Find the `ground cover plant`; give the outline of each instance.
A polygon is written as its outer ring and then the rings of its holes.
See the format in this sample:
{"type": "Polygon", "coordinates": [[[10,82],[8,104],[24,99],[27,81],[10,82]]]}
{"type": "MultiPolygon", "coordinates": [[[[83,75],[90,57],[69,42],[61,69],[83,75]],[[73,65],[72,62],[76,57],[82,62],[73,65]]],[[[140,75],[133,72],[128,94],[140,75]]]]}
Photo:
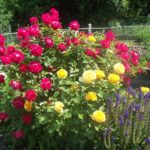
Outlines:
{"type": "MultiPolygon", "coordinates": [[[[108,106],[107,102],[109,98],[119,91],[123,92],[126,86],[128,87],[131,83],[131,77],[142,71],[143,64],[140,63],[140,59],[137,52],[128,49],[128,45],[115,39],[115,35],[111,30],[105,33],[95,34],[87,34],[83,32],[77,32],[81,25],[75,20],[70,22],[68,31],[61,30],[62,26],[59,20],[59,14],[57,10],[53,8],[50,11],[41,15],[42,23],[35,17],[30,18],[31,26],[18,29],[17,36],[19,42],[14,45],[5,46],[5,37],[0,34],[0,57],[3,70],[6,75],[0,74],[1,101],[0,102],[0,123],[3,142],[7,144],[9,149],[18,149],[25,148],[31,150],[35,149],[45,150],[43,149],[65,150],[76,150],[78,146],[79,150],[90,149],[88,150],[98,149],[123,148],[118,145],[123,143],[121,134],[116,131],[121,130],[110,114],[117,118],[116,114],[122,113],[124,109],[129,107],[128,104],[123,107],[121,103],[118,111],[114,106],[109,115],[107,110],[108,106]],[[111,147],[110,140],[106,140],[107,136],[103,136],[110,125],[116,135],[117,139],[111,147]]],[[[134,148],[138,147],[147,148],[149,141],[149,134],[142,133],[142,142],[132,143],[127,142],[125,147],[134,148]]],[[[149,104],[143,111],[148,114],[149,104]]],[[[141,133],[145,129],[149,129],[147,124],[146,128],[143,124],[141,133]]],[[[133,97],[127,101],[138,101],[133,97]]],[[[148,121],[149,114],[143,118],[148,121]]],[[[134,121],[136,116],[129,119],[134,121]]],[[[148,94],[149,88],[146,92],[148,94]]]]}

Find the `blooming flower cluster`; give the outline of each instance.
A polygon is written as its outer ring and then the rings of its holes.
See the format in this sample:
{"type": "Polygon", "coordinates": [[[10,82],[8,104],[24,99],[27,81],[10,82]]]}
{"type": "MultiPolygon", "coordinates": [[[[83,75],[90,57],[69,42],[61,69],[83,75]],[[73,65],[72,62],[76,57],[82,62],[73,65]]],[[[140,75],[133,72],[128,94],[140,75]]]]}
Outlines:
{"type": "MultiPolygon", "coordinates": [[[[0,88],[3,90],[2,99],[9,109],[5,111],[0,111],[0,122],[12,122],[13,130],[11,135],[18,140],[25,138],[29,133],[24,129],[28,128],[30,130],[29,126],[36,125],[42,125],[49,128],[49,133],[56,133],[57,130],[61,134],[67,135],[68,129],[64,129],[67,126],[73,127],[72,131],[78,133],[77,129],[74,129],[78,123],[81,124],[90,131],[92,127],[92,133],[83,136],[88,137],[92,134],[93,138],[97,133],[97,128],[102,131],[101,126],[110,120],[107,117],[107,113],[105,109],[106,101],[106,97],[112,94],[121,87],[124,82],[128,87],[130,84],[130,75],[134,74],[138,71],[139,57],[137,53],[129,50],[127,45],[116,40],[115,35],[112,31],[108,31],[104,34],[87,34],[82,32],[77,33],[80,27],[80,25],[77,20],[71,21],[69,24],[69,28],[66,32],[61,30],[62,26],[60,22],[59,14],[56,9],[52,8],[50,11],[41,15],[41,24],[37,17],[31,17],[30,20],[31,25],[28,27],[18,29],[17,35],[19,43],[14,46],[10,45],[5,45],[5,37],[0,34],[0,59],[4,70],[8,77],[6,82],[5,80],[5,76],[0,73],[0,88]],[[5,84],[8,88],[6,92],[5,88],[5,84]],[[76,123],[71,125],[72,120],[76,123]],[[17,118],[16,123],[14,120],[17,118]]],[[[145,93],[149,92],[149,89],[144,87],[140,89],[145,93]]]]}

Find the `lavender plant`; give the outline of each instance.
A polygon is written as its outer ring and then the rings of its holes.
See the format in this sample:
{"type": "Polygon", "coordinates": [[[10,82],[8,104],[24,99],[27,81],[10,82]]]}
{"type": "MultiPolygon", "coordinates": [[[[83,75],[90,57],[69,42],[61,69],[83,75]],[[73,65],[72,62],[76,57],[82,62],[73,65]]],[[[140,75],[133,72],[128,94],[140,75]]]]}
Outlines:
{"type": "Polygon", "coordinates": [[[149,150],[150,148],[150,92],[143,92],[142,88],[134,90],[130,86],[124,94],[117,93],[115,96],[115,100],[113,99],[109,99],[106,106],[107,110],[107,128],[104,132],[103,137],[104,135],[104,143],[106,148],[109,149],[113,150],[117,150],[121,149],[122,150],[126,150],[130,149],[135,150],[140,149],[145,150],[149,150]]]}

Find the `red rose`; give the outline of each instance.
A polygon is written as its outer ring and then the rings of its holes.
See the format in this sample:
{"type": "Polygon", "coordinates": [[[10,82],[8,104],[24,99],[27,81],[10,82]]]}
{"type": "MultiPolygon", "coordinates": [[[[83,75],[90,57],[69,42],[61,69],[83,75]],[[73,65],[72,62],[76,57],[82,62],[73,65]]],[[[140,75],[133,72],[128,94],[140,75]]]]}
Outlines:
{"type": "Polygon", "coordinates": [[[28,71],[28,66],[25,64],[20,64],[19,69],[22,73],[24,73],[28,71]]]}
{"type": "Polygon", "coordinates": [[[28,70],[32,73],[37,74],[41,72],[42,71],[42,67],[40,63],[41,62],[33,61],[31,62],[30,62],[28,66],[28,70]]]}
{"type": "Polygon", "coordinates": [[[75,37],[71,39],[71,42],[75,45],[79,45],[80,44],[80,40],[79,42],[78,38],[75,38],[75,37]]]}
{"type": "Polygon", "coordinates": [[[27,92],[26,90],[25,96],[28,101],[35,101],[35,100],[37,97],[37,93],[33,90],[28,90],[27,92]]]}
{"type": "Polygon", "coordinates": [[[41,18],[44,24],[45,23],[46,25],[50,25],[52,21],[52,18],[49,13],[46,13],[42,14],[41,18]]]}
{"type": "Polygon", "coordinates": [[[17,36],[19,40],[27,38],[29,36],[28,29],[24,28],[19,28],[17,34],[17,36]]]}
{"type": "Polygon", "coordinates": [[[0,47],[4,47],[5,43],[5,38],[1,33],[0,35],[0,47]]]}
{"type": "Polygon", "coordinates": [[[24,131],[20,130],[16,131],[15,131],[12,133],[13,137],[14,137],[18,140],[23,138],[24,136],[24,131]]]}
{"type": "Polygon", "coordinates": [[[31,52],[31,54],[37,57],[41,56],[43,51],[43,48],[37,44],[33,44],[29,46],[29,48],[31,52]]]}
{"type": "Polygon", "coordinates": [[[118,54],[125,53],[129,52],[128,51],[128,48],[126,44],[125,43],[121,43],[120,42],[116,43],[115,47],[117,51],[118,54]]]}
{"type": "Polygon", "coordinates": [[[23,61],[25,57],[23,53],[17,50],[15,51],[11,54],[11,58],[14,63],[20,64],[22,61],[23,63],[23,61]]]}
{"type": "Polygon", "coordinates": [[[5,76],[2,74],[0,74],[0,83],[4,83],[5,81],[5,76]]]}
{"type": "Polygon", "coordinates": [[[99,48],[93,49],[95,50],[88,48],[85,50],[85,53],[86,55],[91,57],[95,59],[99,54],[100,56],[100,49],[99,48]]]}
{"type": "Polygon", "coordinates": [[[23,123],[27,125],[31,124],[32,120],[32,115],[30,114],[24,114],[22,118],[23,119],[23,123]]]}
{"type": "Polygon", "coordinates": [[[22,90],[22,84],[20,82],[13,80],[11,80],[9,85],[15,90],[22,90]]]}
{"type": "Polygon", "coordinates": [[[7,55],[8,54],[12,54],[15,50],[16,51],[15,47],[13,46],[8,46],[6,50],[7,55]]]}
{"type": "Polygon", "coordinates": [[[48,78],[42,78],[40,85],[40,87],[44,90],[51,90],[52,86],[52,81],[48,78]]]}
{"type": "Polygon", "coordinates": [[[43,39],[45,40],[44,41],[45,43],[47,48],[52,48],[54,46],[54,42],[52,38],[48,37],[47,37],[43,39]]]}
{"type": "Polygon", "coordinates": [[[58,21],[52,21],[51,23],[51,27],[55,30],[60,29],[62,28],[61,23],[58,21]]]}
{"type": "Polygon", "coordinates": [[[125,85],[128,86],[132,85],[131,84],[131,78],[128,76],[124,76],[123,80],[125,85]]]}
{"type": "Polygon", "coordinates": [[[36,17],[31,17],[29,20],[31,24],[37,24],[38,22],[38,18],[36,17]]]}
{"type": "Polygon", "coordinates": [[[13,101],[12,103],[15,108],[18,109],[23,109],[24,107],[24,101],[23,97],[19,96],[20,97],[16,97],[13,101]]]}
{"type": "Polygon", "coordinates": [[[11,64],[12,60],[10,55],[7,54],[1,57],[2,64],[3,63],[5,65],[11,64]]]}
{"type": "Polygon", "coordinates": [[[109,40],[105,39],[106,40],[101,40],[100,43],[101,47],[107,49],[105,48],[110,48],[110,46],[111,42],[109,40]]]}
{"type": "Polygon", "coordinates": [[[28,28],[29,35],[32,36],[37,37],[39,35],[40,31],[39,26],[37,25],[32,25],[32,26],[28,28]]]}
{"type": "Polygon", "coordinates": [[[8,114],[5,112],[0,112],[0,122],[5,121],[8,119],[8,114]]]}
{"type": "Polygon", "coordinates": [[[80,27],[80,23],[79,25],[78,21],[74,20],[76,21],[71,21],[69,25],[69,27],[72,29],[70,30],[74,30],[77,31],[80,27]]]}
{"type": "Polygon", "coordinates": [[[5,48],[4,47],[0,47],[0,56],[3,56],[5,53],[5,48]]]}
{"type": "Polygon", "coordinates": [[[58,50],[62,52],[66,51],[67,50],[67,46],[63,43],[59,43],[58,46],[58,50]]]}

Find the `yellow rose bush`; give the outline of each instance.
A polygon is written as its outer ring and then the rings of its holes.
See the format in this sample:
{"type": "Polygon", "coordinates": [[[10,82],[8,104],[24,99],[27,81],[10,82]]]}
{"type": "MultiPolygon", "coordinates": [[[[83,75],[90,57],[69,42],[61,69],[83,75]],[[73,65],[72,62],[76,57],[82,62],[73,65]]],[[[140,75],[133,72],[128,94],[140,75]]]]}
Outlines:
{"type": "MultiPolygon", "coordinates": [[[[24,141],[26,148],[24,149],[33,149],[37,148],[51,150],[61,149],[66,150],[76,150],[78,146],[80,150],[91,149],[99,150],[104,143],[102,137],[100,141],[100,135],[106,128],[109,121],[108,115],[105,107],[109,97],[113,96],[116,91],[130,85],[130,76],[135,75],[141,65],[138,54],[134,51],[129,51],[128,45],[115,39],[115,35],[112,31],[108,31],[105,33],[94,33],[90,35],[82,32],[77,32],[80,26],[77,20],[70,22],[68,31],[62,30],[62,25],[59,20],[59,14],[57,10],[53,8],[49,12],[41,15],[41,21],[34,17],[30,18],[30,26],[18,29],[17,36],[19,42],[14,45],[7,45],[4,47],[5,38],[1,35],[2,38],[4,53],[0,53],[1,57],[0,58],[4,72],[7,74],[7,80],[1,73],[0,78],[1,97],[0,110],[0,122],[4,128],[8,126],[6,135],[4,131],[2,131],[8,140],[8,145],[11,145],[13,148],[19,146],[20,141],[24,141]],[[17,141],[14,146],[10,141],[17,141]],[[28,145],[27,143],[31,143],[30,141],[34,142],[28,145]]],[[[144,87],[140,89],[145,93],[150,91],[144,87]]]]}

